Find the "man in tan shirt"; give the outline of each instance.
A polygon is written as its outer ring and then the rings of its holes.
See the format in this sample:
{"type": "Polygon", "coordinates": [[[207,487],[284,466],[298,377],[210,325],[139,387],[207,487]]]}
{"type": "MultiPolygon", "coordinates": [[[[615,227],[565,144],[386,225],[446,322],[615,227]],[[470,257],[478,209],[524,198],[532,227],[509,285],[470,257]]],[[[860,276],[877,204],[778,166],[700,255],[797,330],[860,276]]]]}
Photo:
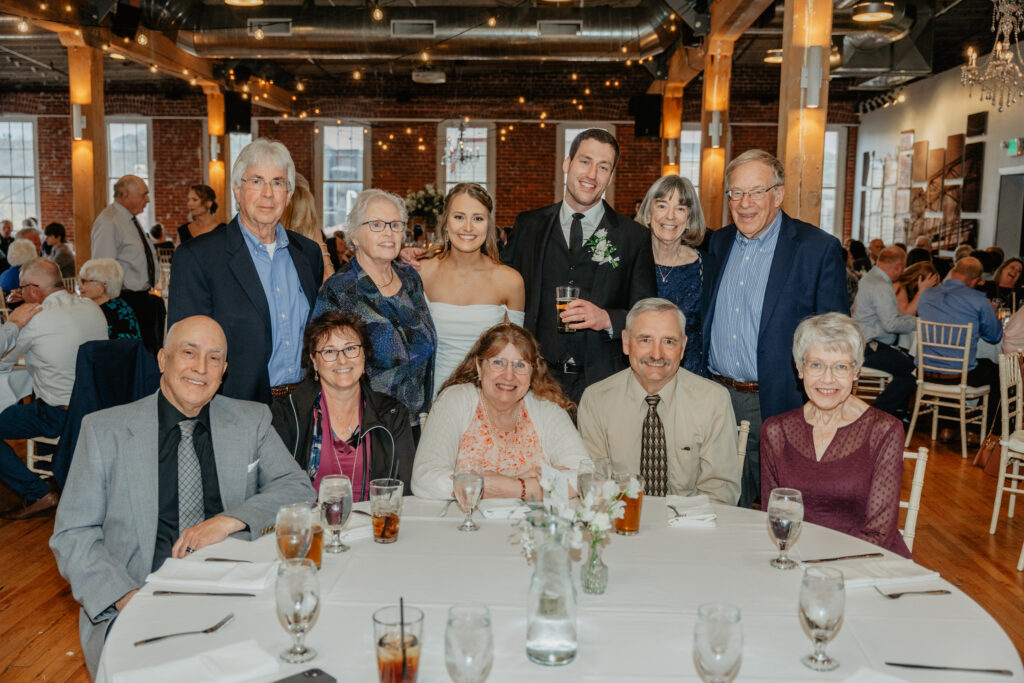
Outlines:
{"type": "MultiPolygon", "coordinates": [[[[653,404],[664,433],[666,494],[682,495],[707,494],[713,501],[736,505],[739,496],[740,464],[737,452],[737,426],[728,392],[724,387],[679,368],[686,344],[684,315],[672,302],[657,297],[638,301],[627,316],[622,338],[623,348],[631,366],[591,386],[585,391],[579,404],[578,423],[585,445],[592,458],[609,458],[613,466],[626,467],[633,473],[641,473],[641,455],[644,425],[653,404]]],[[[646,492],[655,495],[649,482],[646,492]]]]}

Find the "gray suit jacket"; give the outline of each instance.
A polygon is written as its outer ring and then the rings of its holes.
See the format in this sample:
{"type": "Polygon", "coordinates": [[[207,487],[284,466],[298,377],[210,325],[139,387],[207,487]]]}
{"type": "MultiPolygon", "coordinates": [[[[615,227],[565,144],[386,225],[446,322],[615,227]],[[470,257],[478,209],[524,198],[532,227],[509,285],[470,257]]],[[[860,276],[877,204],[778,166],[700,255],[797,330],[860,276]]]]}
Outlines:
{"type": "MultiPolygon", "coordinates": [[[[116,613],[112,605],[128,592],[141,587],[152,568],[158,517],[158,435],[157,398],[156,393],[132,403],[93,413],[84,419],[50,542],[62,575],[70,582],[74,598],[81,604],[80,635],[89,672],[94,676],[107,629],[116,613]]],[[[210,423],[220,491],[225,513],[246,523],[249,528],[235,535],[252,540],[273,527],[278,506],[316,498],[308,479],[288,453],[272,426],[269,409],[261,404],[215,396],[210,407],[210,423]]]]}

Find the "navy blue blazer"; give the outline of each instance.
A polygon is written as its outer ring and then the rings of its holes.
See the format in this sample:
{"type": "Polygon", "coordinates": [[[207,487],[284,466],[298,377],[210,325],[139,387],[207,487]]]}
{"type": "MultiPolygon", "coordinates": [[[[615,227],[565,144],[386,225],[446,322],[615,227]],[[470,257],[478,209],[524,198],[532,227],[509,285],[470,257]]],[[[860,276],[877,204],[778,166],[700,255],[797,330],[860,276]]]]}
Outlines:
{"type": "MultiPolygon", "coordinates": [[[[846,285],[845,267],[842,260],[840,242],[833,236],[812,225],[792,218],[782,212],[780,231],[765,291],[757,345],[758,378],[761,410],[763,419],[797,408],[803,404],[803,395],[792,358],[792,345],[796,327],[806,317],[831,312],[849,313],[846,285]]],[[[734,223],[714,232],[708,249],[718,266],[705,305],[703,340],[706,360],[710,363],[709,349],[719,285],[738,231],[734,223]]]]}
{"type": "MultiPolygon", "coordinates": [[[[210,232],[187,241],[176,250],[172,262],[169,293],[168,326],[186,317],[204,314],[216,320],[224,330],[228,346],[228,367],[220,392],[231,398],[271,403],[268,364],[272,350],[272,331],[268,304],[255,266],[249,254],[237,215],[228,225],[222,225],[210,232]]],[[[311,313],[323,278],[323,262],[321,252],[316,242],[288,230],[289,251],[311,313]]]]}

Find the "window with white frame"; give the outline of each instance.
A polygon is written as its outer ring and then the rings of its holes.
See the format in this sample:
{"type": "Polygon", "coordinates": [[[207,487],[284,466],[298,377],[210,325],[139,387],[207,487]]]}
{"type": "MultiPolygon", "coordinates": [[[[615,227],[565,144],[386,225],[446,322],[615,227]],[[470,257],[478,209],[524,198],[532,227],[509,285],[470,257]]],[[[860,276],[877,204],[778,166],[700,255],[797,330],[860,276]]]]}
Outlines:
{"type": "Polygon", "coordinates": [[[0,124],[0,219],[10,219],[16,230],[24,219],[30,217],[40,218],[38,210],[37,195],[35,127],[33,120],[1,119],[0,124]]]}
{"type": "Polygon", "coordinates": [[[699,127],[693,128],[684,128],[681,132],[679,144],[679,174],[690,181],[699,195],[701,148],[701,131],[699,127]]]}
{"type": "Polygon", "coordinates": [[[842,194],[845,166],[845,146],[846,140],[845,129],[828,127],[825,132],[821,200],[821,211],[819,227],[830,234],[840,234],[842,230],[842,194]],[[837,233],[836,226],[840,227],[837,233]]]}
{"type": "MultiPolygon", "coordinates": [[[[592,128],[597,128],[605,130],[614,136],[616,131],[614,124],[603,122],[574,122],[559,124],[558,147],[556,156],[557,160],[556,167],[556,197],[559,202],[564,197],[565,179],[563,168],[563,162],[568,156],[573,141],[579,133],[592,128]]],[[[603,198],[610,203],[614,203],[614,186],[615,180],[614,175],[606,188],[603,198]]]]}
{"type": "Polygon", "coordinates": [[[146,183],[150,193],[150,202],[142,213],[138,215],[138,220],[144,231],[153,224],[153,189],[150,179],[150,170],[151,163],[150,126],[148,121],[107,122],[107,160],[109,196],[112,200],[114,185],[118,179],[126,175],[136,175],[146,183]]]}
{"type": "Polygon", "coordinates": [[[323,127],[323,229],[326,235],[330,235],[343,228],[349,213],[358,195],[366,186],[366,137],[363,126],[328,125],[323,127]]]}
{"type": "Polygon", "coordinates": [[[491,142],[494,138],[494,122],[468,122],[457,120],[450,120],[440,123],[438,130],[438,137],[444,140],[444,147],[439,150],[440,158],[440,169],[439,188],[445,195],[456,184],[467,182],[480,184],[490,192],[493,192],[494,180],[494,159],[491,150],[491,142]]]}
{"type": "Polygon", "coordinates": [[[229,145],[230,163],[228,171],[228,175],[227,190],[230,197],[231,217],[237,214],[238,210],[237,204],[231,182],[231,173],[238,156],[245,147],[252,142],[252,133],[243,133],[233,132],[229,134],[229,145]]]}

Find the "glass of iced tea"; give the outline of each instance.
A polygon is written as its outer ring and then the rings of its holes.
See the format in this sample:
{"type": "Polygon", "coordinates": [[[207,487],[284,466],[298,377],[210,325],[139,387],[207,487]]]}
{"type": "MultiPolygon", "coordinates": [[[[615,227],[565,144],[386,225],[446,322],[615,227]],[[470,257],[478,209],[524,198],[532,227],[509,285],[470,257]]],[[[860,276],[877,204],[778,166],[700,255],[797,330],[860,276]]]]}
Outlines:
{"type": "Polygon", "coordinates": [[[380,683],[416,683],[420,655],[423,617],[423,612],[418,608],[407,606],[403,609],[398,606],[389,606],[378,610],[373,614],[374,635],[380,683]]]}
{"type": "Polygon", "coordinates": [[[370,481],[370,503],[374,536],[374,541],[378,543],[394,543],[397,539],[402,509],[404,487],[400,480],[384,478],[370,481]]]}
{"type": "Polygon", "coordinates": [[[311,503],[312,524],[313,524],[311,541],[309,549],[305,557],[312,560],[315,564],[318,571],[321,567],[323,551],[324,521],[323,511],[321,507],[318,503],[311,503]]]}
{"type": "Polygon", "coordinates": [[[615,479],[620,489],[619,499],[625,503],[624,516],[615,520],[616,532],[623,535],[634,535],[638,533],[642,505],[644,481],[640,475],[623,474],[616,473],[615,479]],[[628,496],[631,478],[637,483],[636,497],[628,496]]]}
{"type": "Polygon", "coordinates": [[[580,297],[580,288],[576,286],[567,285],[565,286],[556,286],[556,328],[559,333],[574,333],[576,330],[571,327],[571,323],[562,322],[561,313],[565,311],[568,303],[580,297]]]}
{"type": "Polygon", "coordinates": [[[314,526],[313,504],[306,502],[287,505],[280,507],[277,513],[275,530],[279,559],[284,560],[302,558],[308,553],[311,545],[314,526]]]}

